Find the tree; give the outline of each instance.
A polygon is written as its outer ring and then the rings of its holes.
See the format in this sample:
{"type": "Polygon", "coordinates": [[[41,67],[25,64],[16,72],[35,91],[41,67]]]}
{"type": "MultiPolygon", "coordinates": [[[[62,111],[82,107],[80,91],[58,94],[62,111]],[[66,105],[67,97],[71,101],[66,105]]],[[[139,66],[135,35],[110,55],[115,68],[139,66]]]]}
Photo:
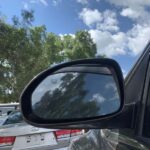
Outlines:
{"type": "Polygon", "coordinates": [[[66,45],[65,49],[66,57],[71,60],[84,58],[88,58],[95,57],[96,51],[96,45],[93,41],[90,35],[87,31],[78,31],[77,33],[76,31],[75,37],[70,36],[66,36],[64,39],[65,47],[66,45]]]}
{"type": "Polygon", "coordinates": [[[21,14],[22,15],[22,19],[17,18],[17,16],[13,16],[13,25],[7,23],[3,20],[0,20],[0,102],[5,102],[19,101],[19,99],[21,92],[25,86],[36,74],[49,67],[53,64],[59,63],[68,60],[72,60],[76,59],[85,58],[95,57],[96,51],[96,45],[93,41],[90,35],[87,31],[79,31],[73,36],[69,35],[65,35],[62,37],[53,33],[49,33],[44,25],[40,26],[32,27],[32,23],[34,20],[34,11],[29,11],[23,10],[21,14]]]}
{"type": "MultiPolygon", "coordinates": [[[[60,80],[61,80],[60,83],[59,88],[55,87],[53,91],[52,88],[48,89],[44,89],[47,90],[40,95],[43,97],[37,97],[39,91],[37,90],[34,91],[33,98],[35,100],[37,100],[33,108],[34,113],[38,115],[39,117],[43,117],[46,119],[61,119],[59,118],[65,119],[69,119],[67,118],[73,119],[77,119],[77,118],[98,116],[100,112],[100,103],[99,106],[96,99],[96,101],[92,100],[92,97],[88,95],[89,93],[90,88],[89,87],[85,87],[87,78],[88,75],[83,73],[75,75],[76,74],[70,73],[64,73],[60,80]]],[[[50,78],[42,82],[50,82],[50,78]]],[[[53,77],[54,77],[58,76],[55,73],[53,77]]]]}

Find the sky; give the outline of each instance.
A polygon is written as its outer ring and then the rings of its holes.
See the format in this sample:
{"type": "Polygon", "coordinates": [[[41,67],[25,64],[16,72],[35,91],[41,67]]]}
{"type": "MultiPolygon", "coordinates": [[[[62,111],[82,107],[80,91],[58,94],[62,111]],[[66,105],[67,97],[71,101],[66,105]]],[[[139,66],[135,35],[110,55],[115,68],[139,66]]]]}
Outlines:
{"type": "Polygon", "coordinates": [[[59,35],[68,34],[73,34],[79,30],[86,30],[90,33],[93,40],[97,46],[97,54],[104,54],[108,57],[116,60],[120,65],[123,71],[123,74],[126,75],[129,71],[139,56],[150,39],[150,0],[0,0],[0,14],[4,16],[7,22],[12,23],[11,18],[15,15],[20,17],[21,11],[23,9],[30,10],[34,10],[35,21],[33,23],[35,26],[44,25],[46,26],[48,32],[53,32],[59,35]]]}

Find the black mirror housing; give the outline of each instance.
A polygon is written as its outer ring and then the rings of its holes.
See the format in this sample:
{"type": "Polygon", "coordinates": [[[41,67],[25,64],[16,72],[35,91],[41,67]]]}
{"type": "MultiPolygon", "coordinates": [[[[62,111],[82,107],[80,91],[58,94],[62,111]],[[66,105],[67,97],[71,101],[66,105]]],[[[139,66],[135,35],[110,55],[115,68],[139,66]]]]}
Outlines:
{"type": "MultiPolygon", "coordinates": [[[[26,87],[22,93],[20,99],[21,110],[24,118],[26,122],[30,124],[38,127],[53,128],[74,128],[78,129],[85,128],[100,128],[97,123],[104,121],[120,114],[123,108],[124,104],[124,89],[123,76],[120,67],[117,62],[111,59],[104,58],[102,59],[87,59],[77,60],[60,64],[46,70],[42,72],[33,79],[26,87]],[[107,109],[105,109],[105,113],[101,111],[103,107],[102,103],[99,109],[99,103],[94,103],[96,107],[97,111],[93,112],[91,111],[96,109],[90,109],[89,107],[91,104],[91,96],[88,101],[87,95],[93,91],[97,94],[98,88],[93,90],[92,85],[86,88],[86,92],[82,91],[76,92],[76,96],[78,96],[78,93],[84,93],[90,92],[84,96],[88,102],[85,104],[89,106],[84,108],[88,109],[83,112],[82,107],[81,108],[80,113],[76,113],[72,111],[75,107],[80,107],[75,105],[72,108],[71,102],[68,110],[68,115],[63,111],[68,108],[63,109],[64,106],[69,103],[69,96],[65,94],[69,93],[71,92],[67,90],[63,97],[63,101],[62,98],[62,93],[58,96],[57,101],[55,99],[55,104],[59,103],[58,112],[56,112],[53,108],[55,105],[52,97],[54,94],[49,99],[48,101],[52,101],[50,106],[46,104],[42,105],[44,102],[43,98],[38,100],[40,93],[41,89],[45,88],[45,94],[49,92],[52,93],[58,92],[58,87],[54,89],[50,88],[48,92],[46,85],[50,80],[46,80],[49,76],[51,79],[51,76],[63,74],[60,79],[64,78],[71,75],[76,75],[76,79],[73,83],[77,83],[77,76],[80,80],[82,76],[85,84],[86,81],[86,85],[91,83],[89,79],[89,74],[91,77],[91,81],[96,78],[96,74],[99,77],[97,81],[99,84],[104,86],[102,83],[106,77],[110,76],[113,77],[115,83],[118,90],[119,100],[118,107],[114,110],[110,111],[110,107],[107,109]],[[57,115],[60,110],[60,113],[62,109],[62,111],[61,116],[57,115]],[[48,115],[47,110],[53,110],[54,111],[50,111],[48,115]],[[64,97],[68,98],[64,101],[64,97]],[[87,77],[88,75],[88,80],[85,80],[87,77]],[[73,114],[70,117],[69,114],[73,114]],[[62,105],[60,105],[60,101],[62,105]],[[47,105],[46,107],[43,106],[47,105]],[[43,115],[42,113],[43,110],[43,115]]],[[[104,99],[108,99],[108,95],[112,95],[109,93],[112,91],[106,92],[104,99]]],[[[58,82],[60,87],[62,85],[58,82]]],[[[66,87],[65,87],[65,89],[71,89],[66,87]]],[[[72,98],[75,95],[72,94],[72,98]]],[[[72,101],[70,95],[70,101],[72,101]]],[[[81,105],[79,106],[83,106],[83,102],[81,105]]],[[[85,85],[84,86],[84,91],[85,91],[85,85]]],[[[79,89],[77,87],[76,91],[79,89]]],[[[81,100],[82,102],[83,95],[81,100]]],[[[68,81],[67,83],[66,85],[68,85],[68,81]]],[[[64,87],[64,81],[63,84],[64,87]]],[[[51,80],[52,81],[56,80],[51,80]]],[[[100,90],[103,91],[105,90],[100,90]]],[[[76,99],[77,102],[77,97],[76,99]]],[[[111,107],[111,102],[110,105],[111,107]]],[[[105,106],[106,108],[106,103],[105,106]]]]}

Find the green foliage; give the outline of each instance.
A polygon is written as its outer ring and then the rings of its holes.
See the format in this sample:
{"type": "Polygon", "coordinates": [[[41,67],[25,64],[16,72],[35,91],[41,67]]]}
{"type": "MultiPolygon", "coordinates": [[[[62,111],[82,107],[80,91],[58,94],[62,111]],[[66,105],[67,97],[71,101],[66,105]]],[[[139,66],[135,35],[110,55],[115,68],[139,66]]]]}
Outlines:
{"type": "MultiPolygon", "coordinates": [[[[75,116],[76,116],[76,118],[86,117],[97,116],[99,111],[100,111],[100,105],[97,105],[97,102],[93,100],[94,101],[89,101],[87,96],[89,92],[85,87],[86,74],[78,74],[66,73],[60,78],[61,82],[60,83],[59,88],[55,88],[55,89],[51,91],[51,90],[46,91],[44,94],[34,106],[34,110],[33,111],[41,117],[54,119],[61,119],[59,118],[67,119],[69,115],[70,117],[71,118],[75,116]]],[[[35,93],[39,92],[37,91],[35,91],[34,95],[36,95],[35,93]]],[[[35,97],[36,99],[38,98],[36,97],[35,97]]]]}
{"type": "Polygon", "coordinates": [[[34,20],[34,11],[22,11],[21,16],[22,14],[22,18],[21,22],[15,15],[12,19],[13,21],[13,25],[8,24],[4,20],[0,20],[0,102],[9,102],[18,101],[20,96],[21,92],[27,83],[38,73],[53,64],[68,60],[72,60],[76,59],[85,58],[95,57],[96,51],[96,44],[92,40],[90,34],[86,31],[80,31],[76,32],[74,36],[70,35],[66,35],[62,36],[56,35],[57,34],[47,32],[46,27],[44,26],[40,26],[32,27],[32,23],[34,20]]]}
{"type": "Polygon", "coordinates": [[[90,35],[87,31],[80,31],[76,32],[76,33],[74,38],[70,36],[66,36],[64,39],[65,44],[67,42],[66,47],[66,57],[72,60],[76,59],[87,58],[94,57],[96,53],[96,44],[94,43],[93,42],[90,35]],[[66,39],[66,42],[65,41],[66,39]]]}

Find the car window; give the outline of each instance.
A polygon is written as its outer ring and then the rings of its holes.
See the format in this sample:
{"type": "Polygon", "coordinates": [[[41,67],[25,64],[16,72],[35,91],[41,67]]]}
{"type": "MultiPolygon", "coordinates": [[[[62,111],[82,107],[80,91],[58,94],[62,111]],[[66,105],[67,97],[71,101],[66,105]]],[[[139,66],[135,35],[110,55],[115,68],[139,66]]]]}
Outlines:
{"type": "Polygon", "coordinates": [[[11,113],[10,114],[7,118],[5,122],[4,121],[3,125],[14,124],[23,122],[23,118],[21,112],[17,111],[11,113]]]}

